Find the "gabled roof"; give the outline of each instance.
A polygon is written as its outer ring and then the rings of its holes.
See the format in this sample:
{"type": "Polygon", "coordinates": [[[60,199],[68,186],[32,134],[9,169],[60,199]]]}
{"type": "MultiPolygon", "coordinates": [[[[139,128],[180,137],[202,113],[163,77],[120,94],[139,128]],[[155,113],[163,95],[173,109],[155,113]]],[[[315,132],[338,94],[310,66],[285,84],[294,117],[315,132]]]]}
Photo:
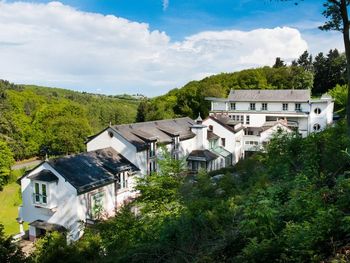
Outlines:
{"type": "Polygon", "coordinates": [[[50,160],[46,162],[53,168],[75,188],[77,189],[78,194],[84,193],[111,183],[115,180],[114,174],[127,170],[136,171],[140,170],[112,148],[103,149],[94,151],[50,160]]]}
{"type": "Polygon", "coordinates": [[[194,137],[196,134],[192,133],[190,128],[195,124],[193,120],[188,117],[181,118],[164,120],[144,122],[129,124],[116,125],[111,127],[115,132],[119,134],[125,139],[136,147],[139,152],[147,148],[148,142],[156,139],[158,142],[167,144],[172,142],[174,136],[179,136],[180,140],[186,140],[194,137]]]}
{"type": "Polygon", "coordinates": [[[231,119],[227,116],[221,115],[222,114],[215,116],[208,116],[208,118],[216,122],[228,130],[234,133],[239,131],[243,129],[245,127],[241,126],[239,126],[236,130],[235,126],[241,123],[237,122],[233,124],[231,119]]]}
{"type": "Polygon", "coordinates": [[[58,177],[52,173],[52,171],[45,169],[37,173],[32,175],[28,176],[29,179],[41,181],[47,182],[51,182],[58,181],[58,177]]]}
{"type": "Polygon", "coordinates": [[[293,90],[231,90],[228,96],[228,100],[235,102],[235,101],[240,102],[298,102],[305,102],[309,101],[311,97],[311,93],[309,89],[295,89],[293,90]]]}
{"type": "Polygon", "coordinates": [[[210,140],[216,140],[220,138],[220,137],[213,132],[208,130],[207,133],[207,139],[210,140]]]}

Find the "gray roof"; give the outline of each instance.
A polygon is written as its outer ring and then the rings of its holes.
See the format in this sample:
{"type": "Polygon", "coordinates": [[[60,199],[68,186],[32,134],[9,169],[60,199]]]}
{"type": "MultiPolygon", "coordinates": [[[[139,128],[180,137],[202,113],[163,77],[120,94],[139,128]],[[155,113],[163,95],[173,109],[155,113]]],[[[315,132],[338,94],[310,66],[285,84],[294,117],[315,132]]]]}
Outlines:
{"type": "Polygon", "coordinates": [[[211,131],[207,131],[207,139],[210,140],[216,140],[220,138],[218,135],[211,131]]]}
{"type": "Polygon", "coordinates": [[[47,182],[49,182],[58,181],[58,177],[51,172],[50,170],[44,169],[37,173],[32,175],[28,176],[29,179],[42,181],[47,182]]]}
{"type": "Polygon", "coordinates": [[[112,148],[103,149],[80,154],[49,160],[48,163],[61,175],[75,188],[77,189],[78,194],[84,193],[111,183],[115,180],[115,175],[119,172],[127,170],[136,171],[140,170],[120,154],[112,148]]]}
{"type": "Polygon", "coordinates": [[[214,160],[218,158],[219,156],[212,152],[208,150],[195,150],[191,152],[187,158],[187,160],[198,161],[206,161],[206,162],[214,160]]]}
{"type": "Polygon", "coordinates": [[[51,231],[66,232],[67,230],[64,226],[57,224],[49,223],[42,220],[36,220],[28,224],[31,226],[41,229],[51,232],[51,231]]]}
{"type": "Polygon", "coordinates": [[[299,90],[296,89],[292,90],[231,90],[227,100],[231,101],[252,102],[256,101],[257,102],[307,102],[311,97],[309,89],[301,89],[299,90]]]}
{"type": "Polygon", "coordinates": [[[196,135],[191,132],[191,127],[195,124],[193,120],[188,117],[181,118],[164,120],[144,122],[129,124],[116,125],[111,127],[112,129],[136,147],[138,151],[143,150],[147,148],[147,144],[151,141],[156,140],[160,143],[171,143],[174,136],[179,136],[180,140],[184,140],[192,138],[196,135]]]}

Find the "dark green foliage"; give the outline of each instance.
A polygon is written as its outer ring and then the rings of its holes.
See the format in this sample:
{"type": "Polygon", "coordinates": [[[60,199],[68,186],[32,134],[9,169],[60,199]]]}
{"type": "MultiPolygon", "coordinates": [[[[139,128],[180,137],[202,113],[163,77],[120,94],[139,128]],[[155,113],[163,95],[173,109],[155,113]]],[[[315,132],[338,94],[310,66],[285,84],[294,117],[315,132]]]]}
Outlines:
{"type": "Polygon", "coordinates": [[[139,102],[129,97],[115,98],[102,95],[89,94],[59,89],[33,86],[21,86],[12,84],[6,81],[0,81],[0,139],[7,142],[14,155],[15,159],[22,159],[35,156],[48,154],[52,155],[72,153],[83,151],[85,148],[84,142],[88,136],[99,131],[111,123],[115,124],[128,123],[135,121],[137,107],[139,102]]]}
{"type": "Polygon", "coordinates": [[[3,225],[0,224],[0,262],[5,263],[14,263],[25,262],[27,261],[24,256],[22,252],[19,248],[14,242],[13,244],[12,238],[11,236],[7,237],[5,235],[3,229],[3,225]]]}
{"type": "Polygon", "coordinates": [[[66,239],[65,235],[57,232],[48,233],[45,237],[39,240],[35,244],[35,250],[26,261],[32,262],[43,263],[59,262],[64,263],[87,262],[95,262],[102,257],[103,253],[101,249],[100,239],[98,235],[94,235],[94,233],[87,231],[84,237],[77,243],[72,244],[68,245],[66,239]]]}
{"type": "Polygon", "coordinates": [[[11,167],[14,162],[13,155],[10,149],[6,143],[6,142],[0,140],[0,190],[2,190],[2,186],[6,183],[8,182],[11,170],[11,167]]]}
{"type": "Polygon", "coordinates": [[[322,52],[317,55],[313,63],[314,72],[315,76],[313,93],[317,94],[321,94],[326,92],[330,89],[334,87],[338,84],[343,85],[347,83],[346,74],[346,59],[345,54],[340,54],[337,49],[333,49],[335,50],[330,50],[326,57],[324,56],[322,52]]]}

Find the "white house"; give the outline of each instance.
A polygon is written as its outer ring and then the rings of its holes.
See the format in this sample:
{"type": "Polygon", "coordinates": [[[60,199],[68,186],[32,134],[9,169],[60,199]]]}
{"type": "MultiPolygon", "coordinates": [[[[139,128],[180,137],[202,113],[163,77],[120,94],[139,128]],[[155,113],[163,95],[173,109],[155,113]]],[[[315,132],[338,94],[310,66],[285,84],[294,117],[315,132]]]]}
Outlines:
{"type": "Polygon", "coordinates": [[[211,107],[210,116],[217,118],[224,116],[228,118],[234,123],[241,123],[244,127],[244,145],[245,151],[253,151],[261,149],[261,146],[268,141],[274,131],[278,129],[282,129],[286,131],[296,131],[304,137],[312,132],[316,132],[322,130],[333,121],[333,110],[334,104],[332,99],[329,95],[324,95],[319,99],[311,99],[311,95],[310,90],[231,90],[229,94],[228,98],[205,98],[211,102],[211,107]]]}
{"type": "Polygon", "coordinates": [[[87,142],[87,152],[79,154],[45,161],[20,178],[23,205],[19,208],[19,223],[28,222],[30,239],[34,240],[48,231],[57,230],[66,232],[69,240],[76,240],[82,235],[84,225],[97,219],[112,216],[119,207],[135,197],[136,193],[134,189],[136,177],[150,174],[158,169],[157,160],[160,156],[160,147],[164,146],[172,154],[173,158],[185,158],[188,164],[189,171],[197,172],[200,168],[210,171],[222,168],[236,163],[242,156],[243,134],[243,128],[241,124],[230,126],[210,117],[203,121],[200,117],[195,121],[189,118],[183,118],[110,126],[90,138],[87,142]]]}
{"type": "Polygon", "coordinates": [[[234,129],[228,130],[227,125],[219,122],[212,122],[212,117],[203,121],[200,117],[195,121],[187,117],[174,119],[154,121],[130,124],[117,125],[108,127],[95,136],[91,137],[87,144],[87,151],[91,151],[108,147],[112,147],[120,153],[137,167],[138,167],[143,175],[149,174],[157,170],[157,159],[160,146],[164,146],[171,153],[174,158],[186,158],[189,170],[196,171],[201,168],[205,169],[208,171],[215,170],[235,163],[238,158],[231,141],[235,141],[235,134],[238,133],[237,138],[243,135],[243,132],[239,133],[240,129],[234,129]],[[213,127],[215,127],[216,135],[220,141],[213,144],[213,127]],[[227,144],[223,143],[227,141],[227,144]]]}
{"type": "Polygon", "coordinates": [[[29,236],[30,240],[34,240],[42,235],[47,231],[57,230],[66,232],[68,240],[77,240],[83,233],[83,224],[102,218],[114,215],[115,209],[119,207],[129,199],[134,197],[132,190],[133,186],[128,182],[128,178],[132,178],[140,170],[112,148],[105,148],[107,149],[98,150],[51,160],[45,161],[29,172],[20,178],[22,197],[22,204],[19,210],[18,223],[29,222],[29,236]]]}

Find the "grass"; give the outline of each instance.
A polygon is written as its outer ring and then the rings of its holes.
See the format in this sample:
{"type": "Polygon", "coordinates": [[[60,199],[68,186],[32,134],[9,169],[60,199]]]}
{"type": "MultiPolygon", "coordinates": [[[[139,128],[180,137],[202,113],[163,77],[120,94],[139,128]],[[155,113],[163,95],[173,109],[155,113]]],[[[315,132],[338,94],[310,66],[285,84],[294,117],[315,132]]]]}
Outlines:
{"type": "MultiPolygon", "coordinates": [[[[22,203],[20,191],[20,185],[15,182],[14,178],[19,178],[24,172],[24,170],[18,170],[16,171],[12,171],[12,174],[10,178],[10,183],[4,186],[2,191],[0,191],[0,224],[4,224],[4,231],[6,235],[13,235],[19,233],[19,225],[16,220],[18,216],[18,206],[22,203]]],[[[25,229],[29,228],[25,224],[25,229]]]]}

